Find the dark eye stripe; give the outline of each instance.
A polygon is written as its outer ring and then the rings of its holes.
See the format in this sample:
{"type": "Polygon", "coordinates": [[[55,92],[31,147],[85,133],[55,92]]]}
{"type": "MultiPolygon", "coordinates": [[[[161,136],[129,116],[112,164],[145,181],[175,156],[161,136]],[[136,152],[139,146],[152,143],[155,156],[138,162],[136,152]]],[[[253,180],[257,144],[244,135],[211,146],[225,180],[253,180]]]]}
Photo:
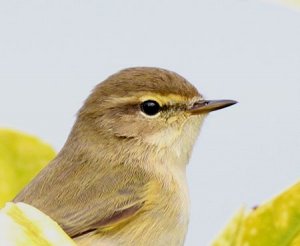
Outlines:
{"type": "Polygon", "coordinates": [[[161,107],[161,111],[165,111],[169,110],[178,111],[186,110],[187,108],[187,106],[183,104],[174,104],[172,105],[164,105],[161,107]]]}

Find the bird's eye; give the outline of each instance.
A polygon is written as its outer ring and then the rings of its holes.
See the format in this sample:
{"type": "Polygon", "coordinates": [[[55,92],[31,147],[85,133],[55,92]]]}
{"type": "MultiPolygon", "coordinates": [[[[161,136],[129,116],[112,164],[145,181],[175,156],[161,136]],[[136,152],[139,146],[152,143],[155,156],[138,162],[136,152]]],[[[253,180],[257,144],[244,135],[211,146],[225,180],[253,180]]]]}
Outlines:
{"type": "Polygon", "coordinates": [[[156,115],[161,109],[160,105],[155,101],[153,100],[146,100],[148,101],[144,101],[140,106],[142,111],[146,114],[150,116],[156,115]]]}

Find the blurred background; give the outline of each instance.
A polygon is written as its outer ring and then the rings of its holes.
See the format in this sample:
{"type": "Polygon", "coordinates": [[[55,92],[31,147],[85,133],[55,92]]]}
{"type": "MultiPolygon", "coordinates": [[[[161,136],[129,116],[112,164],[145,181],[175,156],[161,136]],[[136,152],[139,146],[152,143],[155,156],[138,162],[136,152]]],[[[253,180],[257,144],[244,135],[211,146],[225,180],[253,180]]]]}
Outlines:
{"type": "Polygon", "coordinates": [[[81,1],[77,0],[51,1],[8,1],[0,0],[0,127],[7,127],[20,130],[39,136],[58,151],[64,143],[75,119],[76,113],[93,87],[109,75],[125,67],[138,66],[157,66],[175,71],[188,79],[209,99],[234,98],[239,104],[224,110],[212,113],[206,121],[194,151],[188,170],[191,199],[191,219],[186,246],[208,245],[237,209],[244,205],[250,208],[267,200],[299,180],[300,162],[300,13],[290,0],[286,6],[278,1],[232,0],[189,0],[183,1],[175,0],[81,1]]]}

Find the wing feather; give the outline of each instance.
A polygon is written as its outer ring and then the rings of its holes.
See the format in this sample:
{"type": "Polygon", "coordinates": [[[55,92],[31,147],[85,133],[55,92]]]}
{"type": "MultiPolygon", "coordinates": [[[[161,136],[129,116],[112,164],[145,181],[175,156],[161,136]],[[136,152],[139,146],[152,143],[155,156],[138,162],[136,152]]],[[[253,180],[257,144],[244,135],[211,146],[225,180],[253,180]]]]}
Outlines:
{"type": "Polygon", "coordinates": [[[132,171],[122,163],[113,165],[102,165],[105,163],[88,163],[84,162],[80,163],[76,162],[76,165],[72,165],[62,162],[57,158],[44,169],[14,200],[14,202],[24,202],[34,206],[48,215],[58,223],[72,238],[95,230],[108,230],[116,226],[129,220],[138,214],[146,200],[146,188],[149,180],[143,169],[137,167],[132,171]]]}

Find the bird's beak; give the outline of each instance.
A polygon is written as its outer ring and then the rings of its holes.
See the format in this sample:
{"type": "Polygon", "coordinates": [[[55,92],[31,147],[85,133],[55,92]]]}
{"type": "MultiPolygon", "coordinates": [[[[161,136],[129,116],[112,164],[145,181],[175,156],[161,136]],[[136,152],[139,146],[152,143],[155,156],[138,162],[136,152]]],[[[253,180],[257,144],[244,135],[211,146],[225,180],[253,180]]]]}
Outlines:
{"type": "Polygon", "coordinates": [[[196,102],[187,110],[193,115],[196,115],[204,113],[209,113],[209,112],[225,108],[233,105],[237,103],[237,101],[231,100],[200,100],[196,102]]]}

